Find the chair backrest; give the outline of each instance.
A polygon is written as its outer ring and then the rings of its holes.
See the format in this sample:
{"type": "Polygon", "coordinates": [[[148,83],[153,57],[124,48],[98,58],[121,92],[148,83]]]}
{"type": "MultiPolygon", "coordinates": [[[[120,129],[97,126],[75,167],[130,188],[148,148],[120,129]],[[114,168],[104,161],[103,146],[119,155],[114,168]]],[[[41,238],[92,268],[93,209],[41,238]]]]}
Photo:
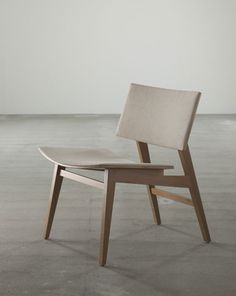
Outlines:
{"type": "Polygon", "coordinates": [[[131,84],[127,100],[119,122],[116,134],[122,137],[160,146],[182,150],[186,147],[201,93],[193,91],[186,91],[166,89],[135,84],[131,84]]]}

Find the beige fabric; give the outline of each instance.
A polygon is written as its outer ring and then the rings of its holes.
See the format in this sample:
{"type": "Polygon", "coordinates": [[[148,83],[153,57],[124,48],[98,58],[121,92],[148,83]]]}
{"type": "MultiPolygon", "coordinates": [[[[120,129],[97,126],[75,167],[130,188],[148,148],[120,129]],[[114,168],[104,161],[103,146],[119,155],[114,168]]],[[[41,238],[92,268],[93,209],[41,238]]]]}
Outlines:
{"type": "Polygon", "coordinates": [[[54,147],[42,147],[38,150],[49,160],[53,162],[66,167],[77,168],[93,168],[98,169],[113,168],[135,168],[164,169],[172,169],[174,166],[164,165],[150,164],[136,163],[132,161],[119,156],[111,151],[107,149],[100,149],[78,148],[54,147]]]}
{"type": "Polygon", "coordinates": [[[147,143],[181,150],[184,149],[187,143],[196,111],[200,96],[200,92],[173,90],[160,88],[134,84],[131,84],[126,104],[117,129],[117,135],[123,137],[147,143]]]}

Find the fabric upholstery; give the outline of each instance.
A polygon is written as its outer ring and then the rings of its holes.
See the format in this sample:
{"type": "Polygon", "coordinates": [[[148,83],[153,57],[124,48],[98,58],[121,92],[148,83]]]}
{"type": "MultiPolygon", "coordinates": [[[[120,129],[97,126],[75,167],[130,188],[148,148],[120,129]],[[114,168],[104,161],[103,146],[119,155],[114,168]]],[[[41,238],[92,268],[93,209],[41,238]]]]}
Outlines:
{"type": "Polygon", "coordinates": [[[117,135],[125,138],[156,145],[182,150],[186,147],[194,118],[200,97],[200,92],[192,91],[186,91],[166,89],[135,84],[131,84],[127,100],[117,128],[117,135]]]}

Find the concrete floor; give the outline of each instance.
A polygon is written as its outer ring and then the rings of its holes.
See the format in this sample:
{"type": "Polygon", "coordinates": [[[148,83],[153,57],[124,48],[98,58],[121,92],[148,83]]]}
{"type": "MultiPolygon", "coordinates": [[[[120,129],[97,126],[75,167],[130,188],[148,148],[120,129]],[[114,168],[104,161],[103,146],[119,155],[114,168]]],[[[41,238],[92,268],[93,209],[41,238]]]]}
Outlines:
{"type": "MultiPolygon", "coordinates": [[[[144,186],[130,185],[119,185],[117,189],[111,235],[108,263],[105,268],[98,266],[97,261],[102,200],[102,191],[65,179],[53,227],[51,240],[45,241],[41,237],[53,166],[37,152],[39,145],[108,147],[132,159],[137,159],[136,147],[133,142],[115,137],[114,132],[118,120],[118,116],[0,116],[1,149],[0,162],[0,296],[42,295],[69,296],[76,295],[107,296],[148,295],[229,296],[236,294],[236,116],[198,116],[193,129],[190,144],[211,234],[213,240],[212,244],[205,244],[202,240],[193,208],[162,199],[160,204],[163,226],[157,226],[153,224],[151,212],[144,186]]],[[[151,147],[153,161],[166,164],[174,164],[177,172],[181,172],[180,162],[175,151],[155,147],[151,147]]]]}

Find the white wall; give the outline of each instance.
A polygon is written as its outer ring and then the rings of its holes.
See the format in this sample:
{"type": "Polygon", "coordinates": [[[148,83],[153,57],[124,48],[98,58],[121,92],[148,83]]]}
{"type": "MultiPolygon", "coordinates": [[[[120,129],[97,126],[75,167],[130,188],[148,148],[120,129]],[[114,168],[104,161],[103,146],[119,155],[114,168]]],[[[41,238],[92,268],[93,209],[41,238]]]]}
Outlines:
{"type": "Polygon", "coordinates": [[[198,113],[236,113],[236,0],[230,0],[0,0],[0,113],[119,113],[122,109],[129,83],[133,82],[173,88],[200,90],[204,93],[198,113]]]}

